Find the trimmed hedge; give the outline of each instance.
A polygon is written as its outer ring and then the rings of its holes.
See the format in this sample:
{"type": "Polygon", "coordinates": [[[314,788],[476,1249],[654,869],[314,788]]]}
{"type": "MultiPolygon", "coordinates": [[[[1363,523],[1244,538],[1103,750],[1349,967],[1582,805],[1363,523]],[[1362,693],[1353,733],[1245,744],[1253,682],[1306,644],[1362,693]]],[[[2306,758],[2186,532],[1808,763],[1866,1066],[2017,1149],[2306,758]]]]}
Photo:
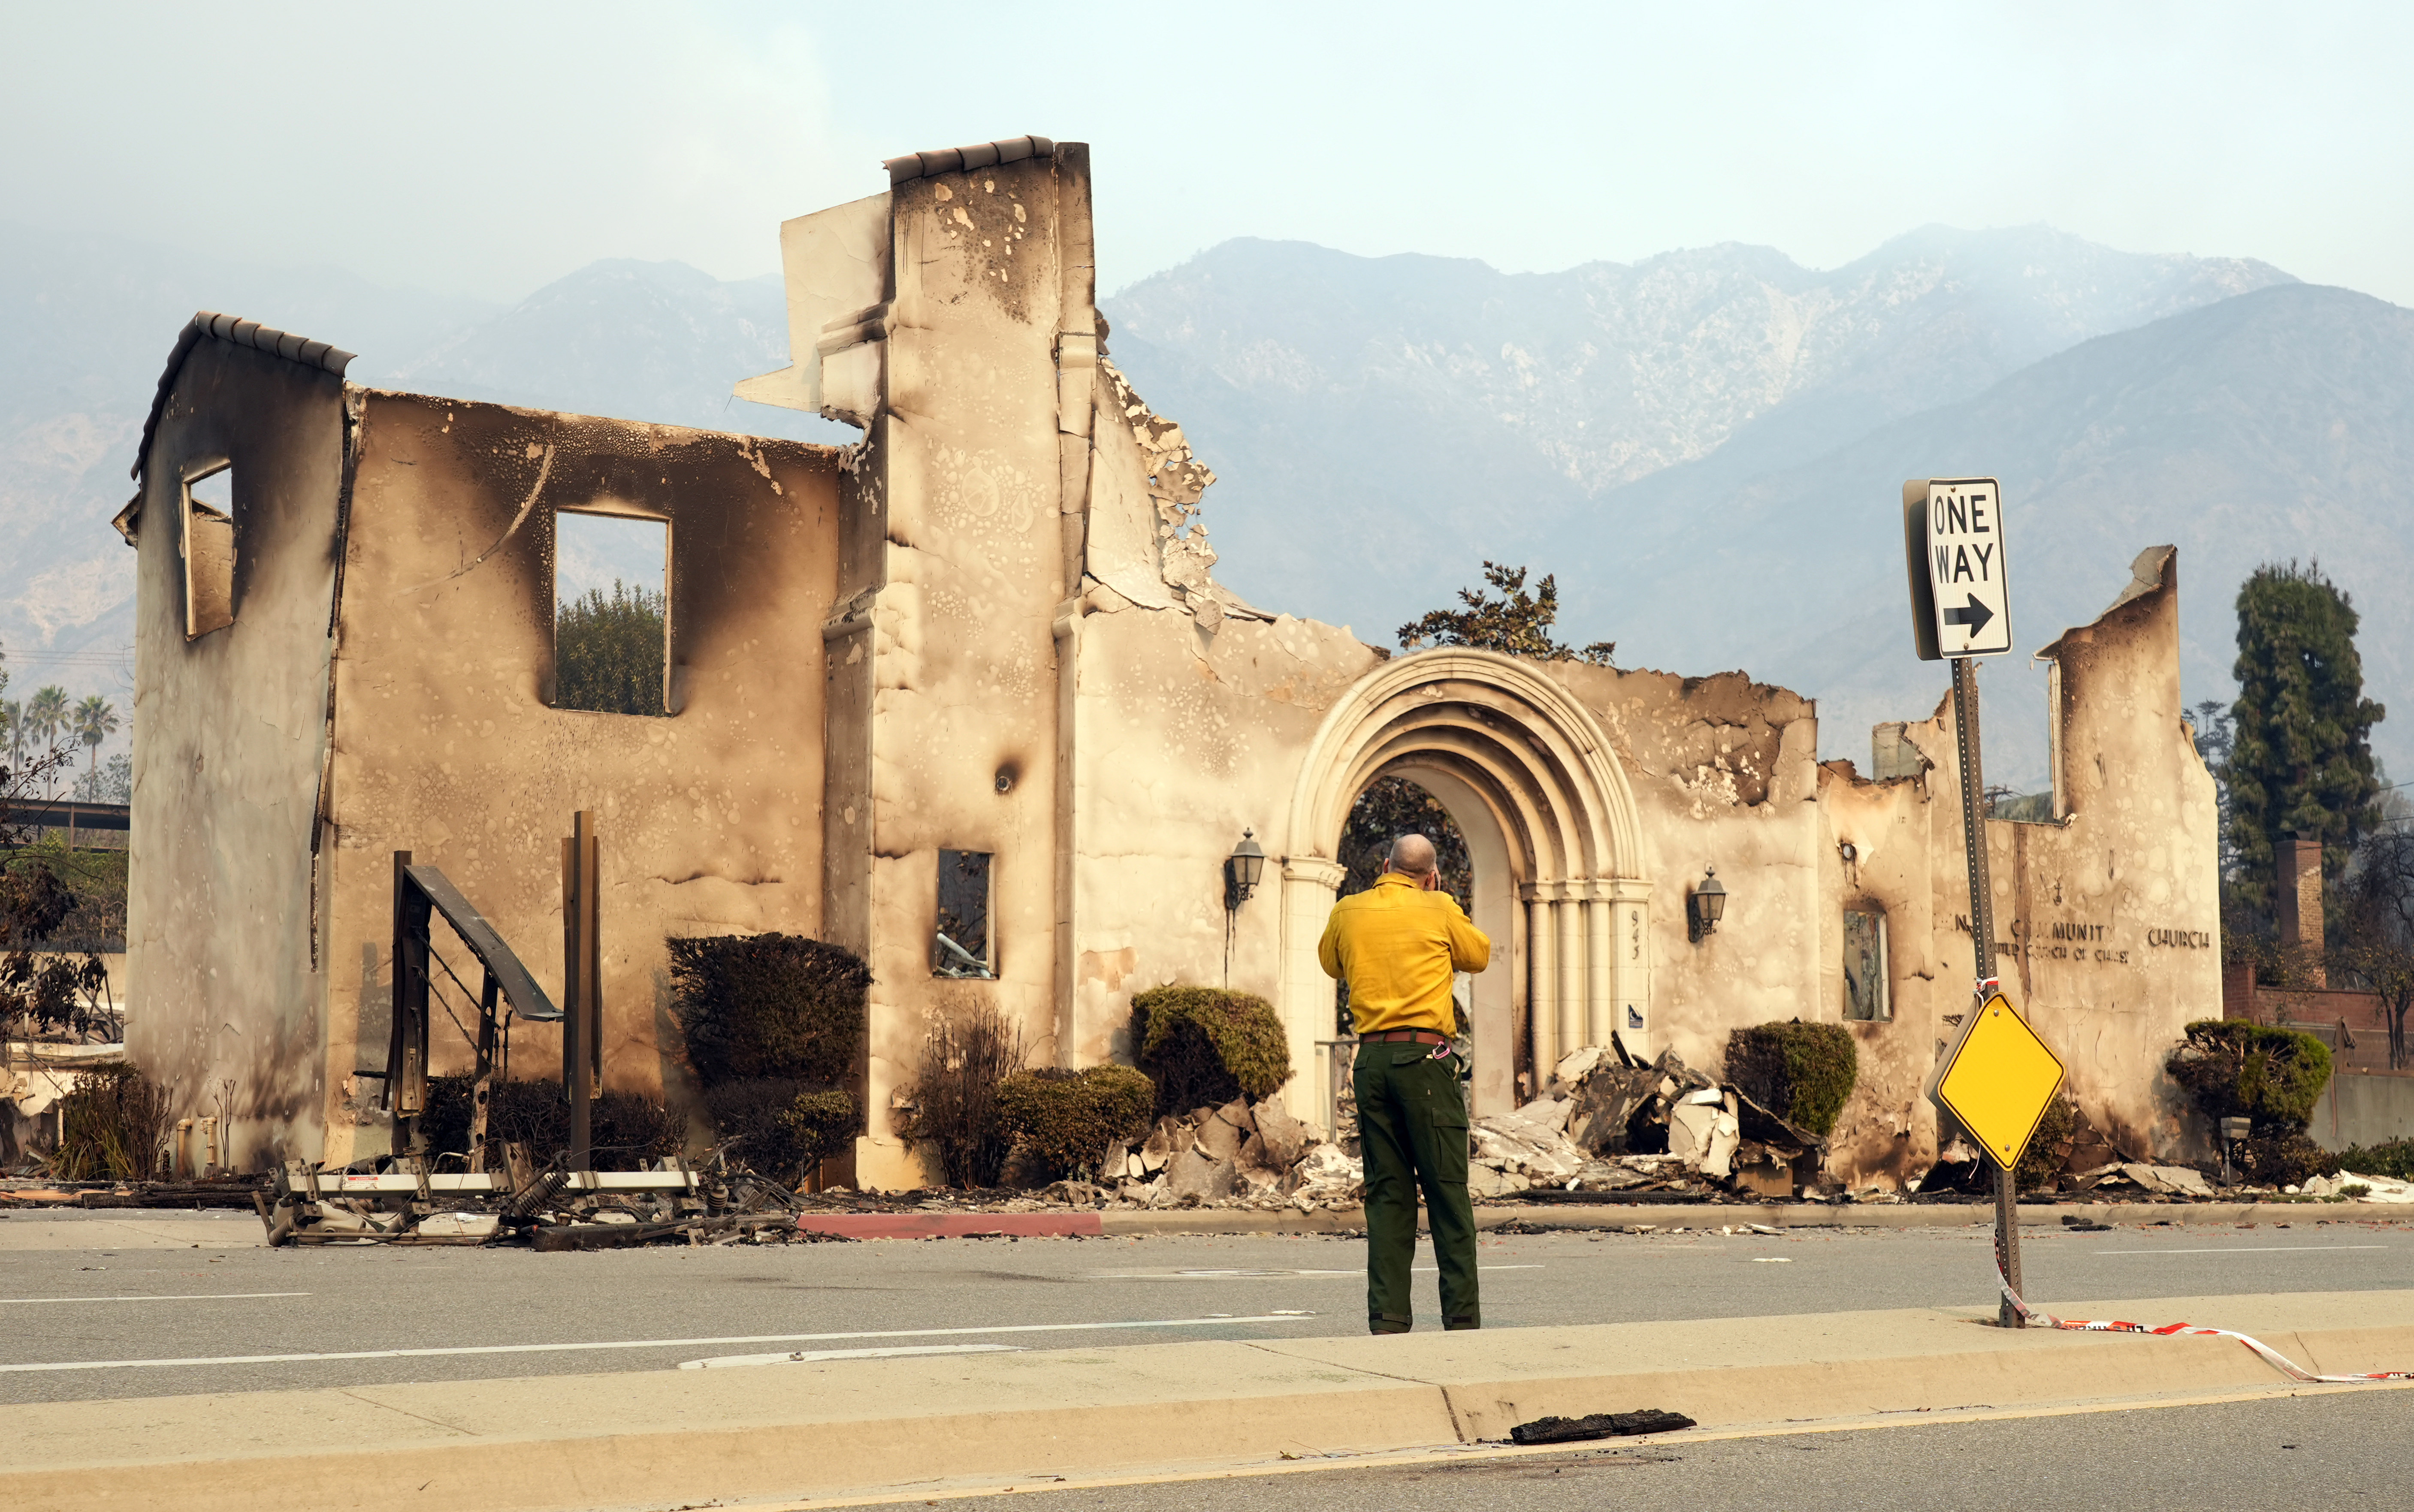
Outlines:
{"type": "Polygon", "coordinates": [[[844,1090],[818,1088],[793,1078],[760,1078],[721,1083],[705,1091],[705,1109],[734,1162],[793,1187],[824,1160],[841,1151],[861,1129],[856,1100],[844,1090]]]}
{"type": "Polygon", "coordinates": [[[1837,1024],[1808,1024],[1793,1019],[1732,1030],[1725,1056],[1726,1077],[1753,1099],[1792,1122],[1824,1137],[1830,1134],[1857,1078],[1857,1047],[1851,1031],[1837,1024]]]}
{"type": "Polygon", "coordinates": [[[2315,1035],[2242,1020],[2201,1020],[2186,1026],[2185,1042],[2168,1058],[2167,1070],[2191,1095],[2209,1120],[2236,1116],[2251,1118],[2256,1138],[2303,1133],[2332,1071],[2330,1047],[2315,1035]]]}
{"type": "Polygon", "coordinates": [[[850,1080],[865,1030],[870,971],[863,961],[840,946],[800,937],[774,934],[674,939],[667,941],[676,1015],[683,1030],[690,1060],[705,1088],[740,1081],[788,1079],[826,1086],[850,1080]]]}
{"type": "Polygon", "coordinates": [[[1133,996],[1135,1060],[1156,1086],[1156,1112],[1181,1115],[1201,1106],[1221,1106],[1241,1096],[1254,1104],[1271,1095],[1293,1075],[1287,1036],[1277,1015],[1266,1000],[1251,994],[1195,986],[1165,985],[1133,996]]]}
{"type": "Polygon", "coordinates": [[[1093,1176],[1110,1143],[1133,1136],[1149,1126],[1156,1097],[1155,1086],[1144,1074],[1126,1066],[1105,1064],[1076,1071],[1050,1068],[1016,1073],[999,1084],[997,1104],[1001,1126],[1018,1142],[1020,1150],[1051,1178],[1064,1175],[1093,1176]]]}

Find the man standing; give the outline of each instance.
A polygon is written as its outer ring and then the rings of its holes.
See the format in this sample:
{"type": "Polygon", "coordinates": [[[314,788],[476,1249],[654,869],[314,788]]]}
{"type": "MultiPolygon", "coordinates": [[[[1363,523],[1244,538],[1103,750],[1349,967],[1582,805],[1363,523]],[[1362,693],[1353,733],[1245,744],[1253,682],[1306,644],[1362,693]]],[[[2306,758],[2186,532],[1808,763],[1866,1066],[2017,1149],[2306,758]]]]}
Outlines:
{"type": "Polygon", "coordinates": [[[1369,1327],[1374,1334],[1405,1333],[1411,1328],[1410,1269],[1415,1242],[1419,1189],[1423,1191],[1438,1269],[1445,1328],[1481,1327],[1474,1223],[1468,1192],[1468,1117],[1453,1050],[1454,972],[1484,971],[1491,944],[1449,895],[1438,891],[1438,855],[1430,839],[1414,833],[1397,838],[1374,888],[1336,901],[1319,945],[1319,961],[1327,975],[1347,980],[1358,1045],[1353,1085],[1367,1191],[1369,1327]]]}

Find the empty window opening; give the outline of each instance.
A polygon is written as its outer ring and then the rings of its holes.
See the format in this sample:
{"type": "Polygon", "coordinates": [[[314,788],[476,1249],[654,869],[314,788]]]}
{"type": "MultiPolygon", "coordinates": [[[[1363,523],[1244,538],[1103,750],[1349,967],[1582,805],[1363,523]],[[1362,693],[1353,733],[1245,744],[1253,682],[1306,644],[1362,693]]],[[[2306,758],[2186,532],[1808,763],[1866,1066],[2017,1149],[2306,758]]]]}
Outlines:
{"type": "Polygon", "coordinates": [[[665,716],[669,608],[667,600],[668,525],[659,520],[564,511],[556,516],[555,586],[555,707],[641,716],[665,716]]]}
{"type": "Polygon", "coordinates": [[[186,635],[190,641],[231,625],[234,618],[235,527],[233,518],[233,471],[225,461],[205,462],[184,483],[184,522],[182,544],[186,580],[186,635]]]}
{"type": "Polygon", "coordinates": [[[932,948],[932,974],[948,978],[994,979],[996,974],[991,921],[991,853],[944,850],[939,852],[937,919],[932,948]]]}
{"type": "Polygon", "coordinates": [[[1891,1020],[1886,921],[1882,912],[1848,911],[1843,915],[1843,971],[1845,982],[1844,1019],[1859,1021],[1891,1020]]]}

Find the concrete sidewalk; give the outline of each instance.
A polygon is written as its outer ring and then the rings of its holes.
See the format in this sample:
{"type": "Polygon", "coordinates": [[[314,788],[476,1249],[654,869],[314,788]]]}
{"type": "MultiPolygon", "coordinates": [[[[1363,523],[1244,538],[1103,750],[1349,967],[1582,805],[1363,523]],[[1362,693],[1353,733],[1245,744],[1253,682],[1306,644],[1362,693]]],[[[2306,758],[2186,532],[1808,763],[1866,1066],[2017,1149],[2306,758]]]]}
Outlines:
{"type": "MultiPolygon", "coordinates": [[[[318,1508],[594,1509],[927,1492],[969,1480],[1004,1484],[1475,1444],[1535,1417],[1656,1407],[1688,1414],[1710,1430],[1755,1425],[1900,1421],[1894,1414],[2303,1390],[2231,1341],[1997,1330],[1967,1308],[1564,1327],[832,1360],[724,1369],[12,1406],[0,1503],[14,1509],[171,1505],[196,1512],[252,1512],[263,1503],[318,1508]]],[[[2414,1367],[2414,1291],[2060,1303],[2065,1315],[2214,1325],[2250,1332],[2311,1370],[2339,1371],[2414,1367]]]]}

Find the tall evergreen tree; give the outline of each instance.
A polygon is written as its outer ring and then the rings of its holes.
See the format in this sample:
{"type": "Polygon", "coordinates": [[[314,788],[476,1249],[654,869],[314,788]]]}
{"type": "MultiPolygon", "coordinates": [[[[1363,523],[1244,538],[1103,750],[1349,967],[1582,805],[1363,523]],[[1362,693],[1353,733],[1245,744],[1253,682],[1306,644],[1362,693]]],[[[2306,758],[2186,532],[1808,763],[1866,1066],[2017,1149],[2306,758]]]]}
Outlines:
{"type": "Polygon", "coordinates": [[[2363,697],[2360,658],[2353,643],[2359,621],[2349,600],[2321,574],[2317,563],[2265,564],[2245,582],[2237,600],[2239,657],[2233,671],[2241,690],[2234,707],[2233,744],[2227,762],[2231,833],[2240,869],[2235,890],[2243,901],[2260,909],[2272,903],[2276,842],[2302,835],[2324,841],[2324,876],[2339,877],[2356,843],[2381,820],[2368,733],[2386,715],[2383,706],[2363,697]]]}

